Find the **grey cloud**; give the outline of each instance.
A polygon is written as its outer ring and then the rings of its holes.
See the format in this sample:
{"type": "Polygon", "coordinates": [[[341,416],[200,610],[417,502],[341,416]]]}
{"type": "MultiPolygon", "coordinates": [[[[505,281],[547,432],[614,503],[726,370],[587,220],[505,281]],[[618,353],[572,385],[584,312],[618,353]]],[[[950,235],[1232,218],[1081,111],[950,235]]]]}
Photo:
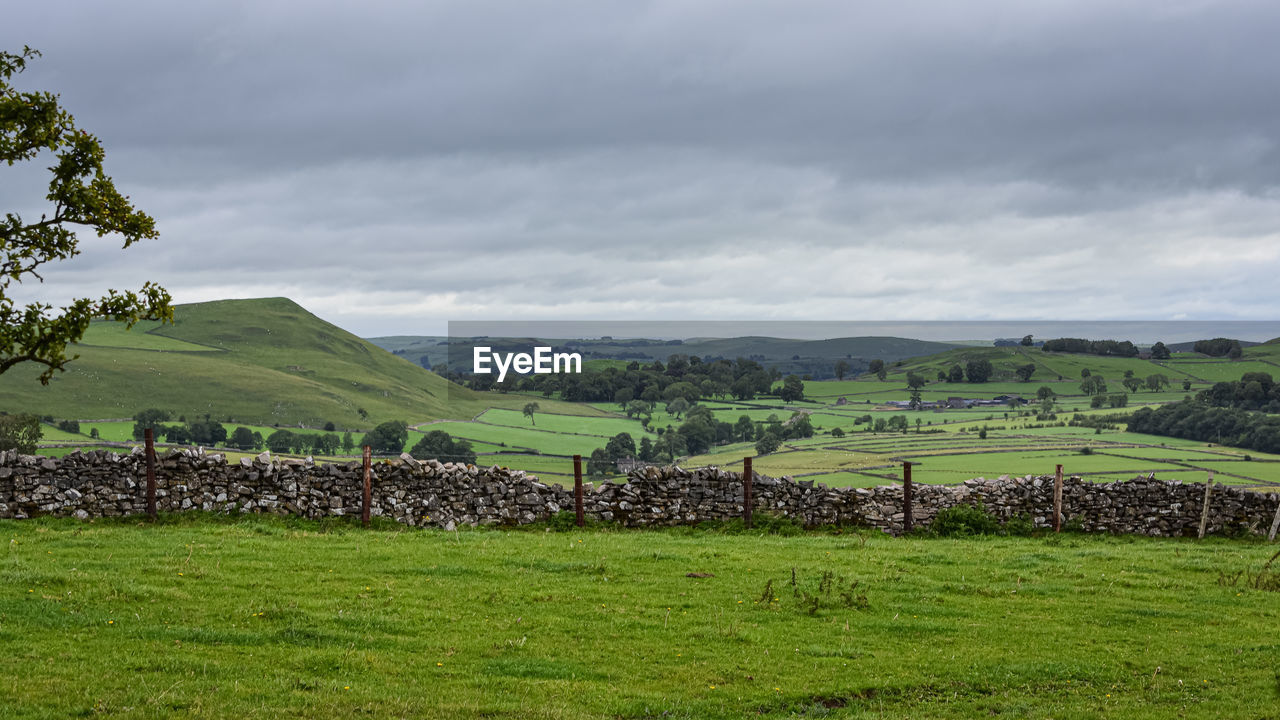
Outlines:
{"type": "MultiPolygon", "coordinates": [[[[158,219],[164,238],[123,253],[102,241],[28,293],[52,299],[159,279],[184,300],[286,294],[366,334],[438,329],[450,316],[758,317],[1274,317],[1277,223],[1277,96],[1272,90],[1280,7],[1268,2],[986,2],[889,5],[839,2],[542,2],[425,4],[135,3],[22,6],[0,33],[0,46],[31,44],[46,52],[20,82],[58,91],[81,124],[103,137],[116,181],[158,219]]],[[[38,208],[38,195],[15,190],[33,175],[5,169],[0,204],[38,208]]]]}

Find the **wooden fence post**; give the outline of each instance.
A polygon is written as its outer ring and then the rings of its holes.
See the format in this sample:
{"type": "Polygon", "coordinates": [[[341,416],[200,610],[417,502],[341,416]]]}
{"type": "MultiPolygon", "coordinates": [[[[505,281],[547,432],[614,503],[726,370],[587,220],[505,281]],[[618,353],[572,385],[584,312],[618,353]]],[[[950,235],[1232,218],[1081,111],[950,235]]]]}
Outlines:
{"type": "Polygon", "coordinates": [[[1056,464],[1055,479],[1053,496],[1054,508],[1054,518],[1053,525],[1055,533],[1061,532],[1061,527],[1063,499],[1063,464],[1056,464]]]}
{"type": "Polygon", "coordinates": [[[746,528],[751,528],[753,519],[753,480],[752,457],[744,457],[744,470],[742,475],[743,483],[744,508],[743,513],[744,524],[746,528]]]}
{"type": "Polygon", "coordinates": [[[913,492],[911,468],[912,463],[908,461],[903,461],[903,499],[904,513],[903,530],[904,534],[908,534],[912,532],[914,527],[912,496],[913,492]]]}
{"type": "Polygon", "coordinates": [[[1212,488],[1214,482],[1213,478],[1214,474],[1213,471],[1209,471],[1204,495],[1202,511],[1198,534],[1198,538],[1203,539],[1206,533],[1209,516],[1210,506],[1210,499],[1212,488]]]}
{"type": "Polygon", "coordinates": [[[371,448],[368,444],[363,447],[363,492],[361,519],[363,527],[369,527],[371,523],[371,448]]]}
{"type": "Polygon", "coordinates": [[[152,428],[146,428],[144,432],[146,475],[147,482],[146,489],[146,496],[147,514],[153,520],[157,520],[156,483],[154,440],[154,433],[152,428]]]}
{"type": "Polygon", "coordinates": [[[583,527],[585,523],[583,501],[582,464],[582,456],[576,453],[573,457],[574,479],[574,492],[576,523],[577,527],[583,527]]]}
{"type": "Polygon", "coordinates": [[[1268,541],[1274,541],[1277,535],[1277,531],[1280,530],[1280,505],[1278,505],[1276,513],[1271,526],[1268,538],[1268,541]]]}

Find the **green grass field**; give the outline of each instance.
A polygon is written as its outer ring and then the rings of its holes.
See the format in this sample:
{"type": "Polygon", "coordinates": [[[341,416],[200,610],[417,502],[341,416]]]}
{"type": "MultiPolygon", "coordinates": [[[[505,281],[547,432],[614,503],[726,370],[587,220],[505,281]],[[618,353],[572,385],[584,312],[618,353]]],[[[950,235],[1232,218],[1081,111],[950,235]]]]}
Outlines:
{"type": "Polygon", "coordinates": [[[133,328],[127,329],[124,324],[104,321],[92,322],[79,344],[86,346],[107,347],[162,351],[201,352],[216,352],[218,349],[164,336],[157,332],[163,325],[157,321],[145,321],[137,323],[133,328]]]}
{"type": "Polygon", "coordinates": [[[1274,377],[1280,375],[1280,367],[1259,361],[1197,360],[1168,361],[1167,366],[1206,382],[1239,381],[1244,373],[1255,372],[1261,372],[1269,374],[1274,377]]]}
{"type": "Polygon", "coordinates": [[[271,718],[739,718],[743,717],[962,718],[986,717],[1261,718],[1272,716],[1280,691],[1275,593],[1219,583],[1221,577],[1259,570],[1275,550],[1263,544],[1215,539],[1203,542],[1078,535],[1039,538],[897,539],[878,534],[726,535],[703,531],[361,531],[353,526],[251,519],[210,521],[187,517],[152,526],[140,522],[0,521],[6,542],[0,585],[0,705],[6,718],[120,717],[271,718]],[[810,613],[800,593],[818,598],[810,613]],[[835,590],[819,589],[828,572],[835,590]]]}

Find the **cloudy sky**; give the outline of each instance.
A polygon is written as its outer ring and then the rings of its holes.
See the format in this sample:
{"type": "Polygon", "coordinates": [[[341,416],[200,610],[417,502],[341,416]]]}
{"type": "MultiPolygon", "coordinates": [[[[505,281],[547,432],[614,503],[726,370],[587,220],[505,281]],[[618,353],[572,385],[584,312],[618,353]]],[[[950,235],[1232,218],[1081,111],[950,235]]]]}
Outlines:
{"type": "MultiPolygon", "coordinates": [[[[254,2],[22,2],[6,9],[0,46],[12,52],[26,43],[44,52],[17,85],[58,92],[81,126],[101,136],[116,184],[157,220],[163,237],[121,252],[117,243],[86,238],[86,255],[47,272],[44,286],[24,285],[29,296],[57,300],[159,280],[180,301],[283,295],[362,335],[440,333],[451,319],[967,320],[992,319],[1276,319],[1280,296],[1280,89],[1280,3],[1186,0],[864,2],[787,0],[529,0],[404,3],[288,3],[254,2]]],[[[39,215],[43,177],[37,168],[0,168],[0,209],[39,215]]]]}

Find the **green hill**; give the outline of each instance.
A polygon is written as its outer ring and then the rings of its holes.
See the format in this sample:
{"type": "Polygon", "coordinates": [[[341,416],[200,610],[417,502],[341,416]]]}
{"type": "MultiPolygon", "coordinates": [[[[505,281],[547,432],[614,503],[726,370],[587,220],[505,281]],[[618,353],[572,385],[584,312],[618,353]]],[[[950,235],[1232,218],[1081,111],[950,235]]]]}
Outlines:
{"type": "MultiPolygon", "coordinates": [[[[39,368],[19,366],[0,376],[0,410],[33,412],[67,418],[124,418],[150,406],[193,417],[209,414],[216,419],[250,423],[318,426],[330,421],[343,428],[367,427],[390,418],[414,423],[443,418],[469,419],[489,407],[517,407],[528,398],[473,393],[318,318],[288,299],[271,298],[177,305],[173,324],[143,323],[128,331],[115,323],[95,323],[75,350],[79,357],[45,387],[36,382],[39,368]]],[[[545,411],[555,412],[553,401],[539,400],[545,411]]]]}

